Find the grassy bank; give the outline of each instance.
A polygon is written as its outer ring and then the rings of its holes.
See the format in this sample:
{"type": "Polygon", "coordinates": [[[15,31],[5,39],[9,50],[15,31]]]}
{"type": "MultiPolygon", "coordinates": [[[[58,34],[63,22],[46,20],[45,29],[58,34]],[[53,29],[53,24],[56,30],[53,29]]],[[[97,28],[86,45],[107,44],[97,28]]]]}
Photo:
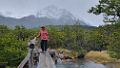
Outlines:
{"type": "Polygon", "coordinates": [[[92,60],[99,64],[104,64],[113,62],[117,62],[116,59],[117,58],[113,58],[106,52],[108,51],[100,51],[102,52],[96,51],[91,51],[87,53],[85,57],[87,59],[92,60]]]}
{"type": "Polygon", "coordinates": [[[63,52],[64,56],[68,56],[74,58],[79,54],[75,51],[70,50],[61,48],[57,48],[59,49],[56,49],[58,53],[63,52]]]}

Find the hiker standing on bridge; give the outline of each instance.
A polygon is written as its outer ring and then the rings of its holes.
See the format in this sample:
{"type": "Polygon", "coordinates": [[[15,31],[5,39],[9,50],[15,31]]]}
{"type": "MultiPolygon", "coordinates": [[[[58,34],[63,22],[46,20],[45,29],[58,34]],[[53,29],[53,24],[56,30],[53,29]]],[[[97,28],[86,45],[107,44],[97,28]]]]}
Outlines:
{"type": "Polygon", "coordinates": [[[42,52],[46,52],[48,47],[48,31],[47,30],[43,25],[40,29],[38,37],[39,37],[41,41],[40,45],[41,43],[41,46],[42,52]]]}

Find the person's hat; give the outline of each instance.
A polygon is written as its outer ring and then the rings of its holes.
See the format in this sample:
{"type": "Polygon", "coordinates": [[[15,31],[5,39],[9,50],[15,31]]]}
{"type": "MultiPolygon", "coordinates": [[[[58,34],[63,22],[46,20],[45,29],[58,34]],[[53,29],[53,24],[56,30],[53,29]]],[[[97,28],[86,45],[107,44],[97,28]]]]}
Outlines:
{"type": "Polygon", "coordinates": [[[43,28],[45,28],[45,26],[40,27],[43,28]]]}

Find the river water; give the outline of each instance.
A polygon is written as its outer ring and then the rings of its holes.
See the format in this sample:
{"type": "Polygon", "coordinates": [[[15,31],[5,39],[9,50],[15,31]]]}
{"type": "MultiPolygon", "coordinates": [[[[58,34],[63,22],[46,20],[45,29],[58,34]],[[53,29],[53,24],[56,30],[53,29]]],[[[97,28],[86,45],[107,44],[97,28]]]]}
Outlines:
{"type": "Polygon", "coordinates": [[[56,68],[116,68],[109,65],[108,67],[108,65],[98,64],[97,64],[91,61],[86,61],[88,62],[84,61],[86,62],[75,64],[74,63],[68,64],[58,64],[57,63],[56,68]]]}
{"type": "Polygon", "coordinates": [[[96,64],[95,62],[88,60],[83,59],[85,60],[77,60],[73,62],[71,61],[66,61],[63,65],[62,61],[59,61],[57,65],[56,63],[56,66],[55,66],[53,61],[49,54],[50,53],[43,54],[41,53],[39,57],[39,62],[37,68],[120,68],[120,64],[113,63],[105,64],[107,65],[100,64],[96,64]]]}

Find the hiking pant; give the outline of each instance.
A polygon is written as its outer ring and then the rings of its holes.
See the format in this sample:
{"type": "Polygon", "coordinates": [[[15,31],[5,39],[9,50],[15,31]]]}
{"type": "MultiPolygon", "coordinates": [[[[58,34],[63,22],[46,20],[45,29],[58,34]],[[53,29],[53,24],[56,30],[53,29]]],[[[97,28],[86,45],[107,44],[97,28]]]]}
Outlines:
{"type": "Polygon", "coordinates": [[[41,47],[42,51],[47,51],[48,45],[48,41],[46,40],[41,40],[41,47]]]}

